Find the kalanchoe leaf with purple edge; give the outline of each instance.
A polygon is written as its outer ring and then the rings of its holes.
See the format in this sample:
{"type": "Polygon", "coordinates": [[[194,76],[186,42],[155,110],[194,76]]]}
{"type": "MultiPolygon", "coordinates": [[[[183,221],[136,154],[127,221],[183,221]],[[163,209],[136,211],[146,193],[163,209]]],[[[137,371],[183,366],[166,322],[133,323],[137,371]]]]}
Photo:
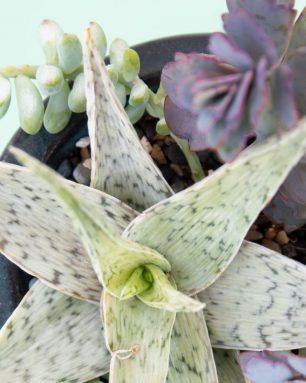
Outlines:
{"type": "MultiPolygon", "coordinates": [[[[260,0],[255,2],[251,0],[227,0],[229,13],[223,16],[224,26],[226,33],[216,33],[211,36],[208,48],[210,54],[176,54],[175,61],[166,65],[162,74],[162,83],[171,101],[165,102],[165,118],[171,130],[180,137],[188,139],[191,149],[196,151],[211,148],[215,149],[224,161],[232,160],[245,146],[249,137],[256,136],[260,140],[275,133],[293,129],[302,110],[296,101],[298,82],[292,75],[292,63],[294,59],[291,53],[289,62],[283,60],[293,31],[301,33],[301,26],[294,27],[295,10],[294,1],[260,0]],[[184,117],[185,126],[181,123],[183,114],[188,111],[192,118],[188,122],[188,115],[184,117]]],[[[303,43],[300,37],[291,47],[291,50],[303,43]]]]}

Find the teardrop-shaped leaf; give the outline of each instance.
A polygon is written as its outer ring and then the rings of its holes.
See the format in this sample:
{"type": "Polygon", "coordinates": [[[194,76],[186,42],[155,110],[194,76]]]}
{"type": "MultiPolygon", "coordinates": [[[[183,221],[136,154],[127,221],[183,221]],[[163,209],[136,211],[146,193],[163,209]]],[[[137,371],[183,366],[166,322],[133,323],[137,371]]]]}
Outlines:
{"type": "Polygon", "coordinates": [[[36,79],[40,87],[41,91],[45,93],[45,95],[52,95],[58,93],[62,88],[64,84],[64,78],[62,70],[58,67],[54,65],[41,65],[38,69],[36,73],[36,79]]]}
{"type": "Polygon", "coordinates": [[[54,171],[49,168],[19,149],[15,148],[11,150],[17,159],[32,170],[37,176],[42,178],[49,186],[50,190],[60,201],[67,210],[71,217],[71,221],[80,234],[80,237],[89,256],[101,284],[115,295],[120,297],[122,290],[133,272],[139,267],[149,263],[155,265],[168,272],[171,268],[167,260],[159,253],[147,247],[121,237],[119,233],[113,228],[113,223],[109,219],[107,214],[101,211],[98,215],[95,206],[89,201],[80,199],[77,193],[67,186],[67,182],[54,171]]]}
{"type": "Polygon", "coordinates": [[[98,23],[94,22],[90,22],[89,25],[91,31],[92,31],[94,42],[95,40],[95,45],[96,45],[99,52],[103,59],[105,57],[107,49],[107,41],[105,33],[101,26],[98,23]]]}
{"type": "Polygon", "coordinates": [[[84,75],[85,74],[81,73],[75,78],[71,92],[69,93],[68,102],[69,109],[75,113],[82,113],[86,111],[86,103],[84,75]]]}
{"type": "Polygon", "coordinates": [[[189,383],[218,383],[216,368],[208,334],[203,313],[178,313],[176,317],[171,337],[171,344],[169,370],[167,378],[167,383],[176,383],[180,382],[189,383]]]}
{"type": "Polygon", "coordinates": [[[216,364],[219,381],[219,383],[246,383],[245,378],[241,370],[239,362],[239,352],[235,350],[221,349],[213,349],[213,353],[216,364]]]}
{"type": "MultiPolygon", "coordinates": [[[[46,184],[31,172],[21,167],[1,162],[0,167],[0,213],[2,225],[0,232],[0,250],[12,261],[29,273],[41,279],[47,284],[66,293],[82,299],[99,302],[101,295],[101,287],[83,245],[77,232],[71,224],[71,218],[67,216],[63,207],[54,198],[46,184]]],[[[106,194],[75,183],[66,181],[67,185],[84,201],[93,205],[96,214],[102,216],[106,214],[113,227],[120,234],[130,221],[136,216],[136,212],[114,198],[106,194]]]]}
{"type": "Polygon", "coordinates": [[[150,288],[147,289],[139,294],[138,293],[138,298],[148,305],[154,308],[166,310],[176,312],[193,312],[198,311],[204,308],[205,304],[201,303],[178,291],[165,274],[160,268],[153,265],[146,265],[145,268],[151,275],[153,280],[150,288]]]}
{"type": "Polygon", "coordinates": [[[141,210],[171,195],[171,189],[164,179],[161,173],[141,144],[132,125],[122,106],[116,97],[114,87],[108,76],[104,63],[94,43],[91,30],[87,28],[85,32],[84,55],[84,69],[86,89],[88,122],[91,140],[92,160],[91,186],[113,195],[137,209],[141,210]]]}
{"type": "Polygon", "coordinates": [[[25,76],[20,75],[15,78],[15,86],[17,102],[18,107],[19,119],[21,127],[26,133],[31,134],[36,134],[40,129],[42,125],[44,112],[44,107],[42,97],[40,93],[37,88],[32,81],[32,80],[25,76]]]}
{"type": "Polygon", "coordinates": [[[56,65],[58,62],[57,43],[59,39],[63,36],[63,31],[59,25],[55,22],[51,20],[43,20],[39,27],[39,35],[42,48],[44,52],[47,64],[56,65]]]}
{"type": "Polygon", "coordinates": [[[170,343],[171,333],[176,314],[168,311],[154,309],[144,304],[136,298],[132,298],[126,301],[120,301],[109,294],[104,289],[103,309],[105,329],[105,336],[108,347],[112,354],[111,368],[110,373],[110,381],[118,383],[153,382],[164,382],[167,375],[169,361],[170,343]]]}
{"type": "Polygon", "coordinates": [[[9,80],[8,79],[1,76],[0,77],[0,119],[5,115],[9,107],[11,99],[11,85],[9,80]]]}
{"type": "Polygon", "coordinates": [[[199,294],[199,298],[206,303],[205,315],[213,347],[243,350],[282,350],[306,347],[306,267],[301,264],[268,249],[254,243],[244,242],[237,256],[229,267],[219,279],[206,290],[199,294]]]}
{"type": "Polygon", "coordinates": [[[100,317],[98,306],[77,300],[37,282],[26,295],[0,332],[0,371],[1,381],[21,383],[27,382],[61,382],[86,381],[102,375],[109,370],[110,356],[107,350],[103,336],[103,327],[100,317]]]}
{"type": "Polygon", "coordinates": [[[70,91],[68,83],[64,82],[61,90],[57,93],[51,96],[50,96],[44,117],[44,125],[46,129],[49,133],[54,134],[58,133],[64,129],[67,125],[71,117],[72,113],[68,105],[68,98],[70,91]]]}
{"type": "Polygon", "coordinates": [[[306,125],[304,119],[295,131],[286,134],[280,139],[275,137],[263,144],[251,147],[240,155],[234,162],[224,165],[209,177],[178,194],[154,206],[137,217],[126,230],[124,235],[130,239],[144,244],[158,251],[168,259],[172,267],[171,273],[180,291],[193,295],[213,283],[228,266],[238,251],[243,239],[252,223],[265,205],[271,198],[292,168],[304,153],[306,125]]]}
{"type": "Polygon", "coordinates": [[[57,48],[59,63],[59,65],[65,74],[70,74],[77,70],[81,64],[82,60],[82,47],[80,42],[77,36],[73,34],[64,33],[57,42],[57,48]]]}

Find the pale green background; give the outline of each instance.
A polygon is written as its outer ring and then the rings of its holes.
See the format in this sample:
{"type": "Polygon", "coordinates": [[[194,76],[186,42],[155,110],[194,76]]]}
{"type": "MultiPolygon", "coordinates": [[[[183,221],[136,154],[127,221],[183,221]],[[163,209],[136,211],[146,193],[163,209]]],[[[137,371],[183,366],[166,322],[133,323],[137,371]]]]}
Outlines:
{"type": "MultiPolygon", "coordinates": [[[[74,33],[82,38],[82,30],[89,21],[97,21],[103,26],[109,41],[116,37],[124,38],[131,45],[164,36],[185,33],[210,32],[222,29],[220,14],[226,11],[226,0],[215,0],[211,1],[203,0],[150,0],[63,0],[18,0],[0,0],[0,33],[1,47],[0,66],[24,64],[37,64],[42,62],[42,56],[37,37],[37,28],[41,19],[48,18],[57,21],[65,31],[74,33]]],[[[0,122],[0,151],[4,148],[10,138],[18,127],[18,119],[15,99],[13,98],[9,112],[0,122]]],[[[296,7],[301,10],[306,0],[296,0],[296,7]]]]}

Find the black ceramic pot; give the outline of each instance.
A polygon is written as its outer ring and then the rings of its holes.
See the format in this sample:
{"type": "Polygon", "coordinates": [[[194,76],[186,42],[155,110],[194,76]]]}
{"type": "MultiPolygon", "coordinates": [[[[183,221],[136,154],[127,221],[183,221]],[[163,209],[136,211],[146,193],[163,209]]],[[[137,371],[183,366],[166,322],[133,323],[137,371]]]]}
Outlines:
{"type": "MultiPolygon", "coordinates": [[[[87,118],[85,113],[73,115],[69,124],[62,132],[56,135],[50,135],[44,128],[35,136],[28,135],[19,129],[12,139],[8,146],[12,145],[22,149],[43,162],[56,169],[59,165],[72,151],[77,140],[82,137],[87,135],[87,118]]],[[[205,52],[208,41],[208,35],[204,34],[178,36],[160,39],[138,45],[133,47],[139,54],[141,61],[141,70],[140,77],[149,85],[151,89],[156,89],[159,84],[161,68],[168,62],[173,60],[174,53],[179,51],[187,53],[194,52],[205,52]]],[[[0,328],[20,301],[28,289],[29,276],[0,254],[0,328]]],[[[0,160],[12,163],[17,163],[12,155],[5,149],[0,160]]]]}

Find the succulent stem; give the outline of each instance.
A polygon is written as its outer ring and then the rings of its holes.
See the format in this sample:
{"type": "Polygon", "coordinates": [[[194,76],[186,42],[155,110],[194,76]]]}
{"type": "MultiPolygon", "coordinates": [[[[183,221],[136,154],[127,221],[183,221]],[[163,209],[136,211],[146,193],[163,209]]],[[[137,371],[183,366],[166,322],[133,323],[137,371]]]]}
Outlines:
{"type": "Polygon", "coordinates": [[[171,137],[173,138],[180,148],[184,154],[185,156],[191,171],[192,177],[195,182],[202,180],[205,176],[203,169],[198,156],[195,152],[191,151],[188,143],[185,139],[181,139],[172,133],[170,133],[171,137]]]}
{"type": "Polygon", "coordinates": [[[38,68],[38,66],[28,65],[29,64],[25,64],[15,67],[17,66],[12,66],[0,67],[0,75],[6,78],[14,78],[18,76],[19,75],[23,75],[27,77],[32,78],[34,79],[36,76],[36,72],[38,68]]]}

